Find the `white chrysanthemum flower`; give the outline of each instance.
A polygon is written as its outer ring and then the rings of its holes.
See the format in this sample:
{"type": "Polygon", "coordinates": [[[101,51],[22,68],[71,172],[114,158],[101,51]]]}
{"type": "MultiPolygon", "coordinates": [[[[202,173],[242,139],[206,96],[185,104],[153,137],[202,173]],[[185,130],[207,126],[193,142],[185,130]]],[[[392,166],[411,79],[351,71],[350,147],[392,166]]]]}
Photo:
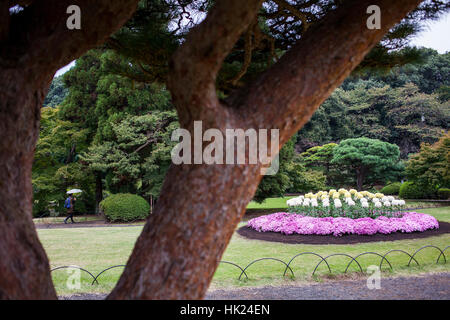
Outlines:
{"type": "Polygon", "coordinates": [[[382,203],[380,201],[376,201],[378,202],[375,202],[375,207],[377,208],[381,208],[382,207],[382,203]]]}
{"type": "Polygon", "coordinates": [[[363,208],[368,208],[369,206],[367,202],[362,202],[361,205],[363,208]]]}
{"type": "Polygon", "coordinates": [[[383,205],[386,207],[390,207],[391,205],[392,204],[388,201],[384,202],[383,201],[383,205]]]}
{"type": "Polygon", "coordinates": [[[399,200],[399,205],[402,206],[406,204],[407,203],[403,200],[399,200]]]}
{"type": "Polygon", "coordinates": [[[339,208],[342,207],[342,203],[341,203],[340,199],[334,199],[334,203],[335,207],[339,208]]]}

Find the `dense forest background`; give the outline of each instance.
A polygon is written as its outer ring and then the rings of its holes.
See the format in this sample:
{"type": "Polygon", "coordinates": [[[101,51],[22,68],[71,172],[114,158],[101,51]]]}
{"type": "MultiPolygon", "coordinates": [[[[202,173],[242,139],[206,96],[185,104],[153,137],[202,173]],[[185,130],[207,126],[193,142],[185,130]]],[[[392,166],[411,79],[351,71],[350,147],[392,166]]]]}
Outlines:
{"type": "MultiPolygon", "coordinates": [[[[98,203],[110,193],[128,192],[141,195],[151,203],[157,199],[166,172],[170,164],[170,152],[175,143],[170,140],[171,132],[178,127],[177,116],[171,103],[170,94],[159,81],[139,81],[122,72],[128,61],[112,50],[99,49],[91,51],[76,61],[76,65],[63,75],[54,78],[42,109],[41,133],[37,146],[33,171],[34,215],[47,215],[49,206],[55,206],[60,212],[66,189],[77,187],[84,191],[77,202],[77,212],[88,213],[98,211],[98,203]]],[[[358,177],[355,173],[355,167],[333,159],[333,149],[345,140],[364,137],[398,146],[398,158],[390,167],[375,173],[367,174],[363,182],[366,189],[408,179],[406,168],[408,158],[419,152],[422,143],[433,144],[447,133],[450,116],[450,53],[440,54],[431,49],[419,49],[417,61],[385,71],[371,70],[352,75],[323,103],[304,128],[285,145],[280,153],[280,169],[277,175],[264,177],[255,196],[255,200],[261,201],[267,197],[283,195],[287,192],[307,192],[331,187],[356,186],[358,177]]]]}

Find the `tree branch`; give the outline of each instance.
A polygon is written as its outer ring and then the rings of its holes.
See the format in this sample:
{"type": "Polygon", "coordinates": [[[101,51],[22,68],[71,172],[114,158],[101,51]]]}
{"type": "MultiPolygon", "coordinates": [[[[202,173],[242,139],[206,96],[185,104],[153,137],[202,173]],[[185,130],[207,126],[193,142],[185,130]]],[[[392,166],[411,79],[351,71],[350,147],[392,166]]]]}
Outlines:
{"type": "Polygon", "coordinates": [[[307,20],[306,14],[297,9],[286,1],[284,0],[273,0],[279,7],[280,9],[284,9],[288,11],[296,17],[302,22],[304,30],[308,30],[309,24],[307,20]]]}
{"type": "Polygon", "coordinates": [[[179,112],[181,125],[189,125],[192,121],[205,118],[205,113],[213,112],[218,103],[215,84],[217,74],[221,67],[223,61],[232,49],[239,37],[254,19],[263,0],[232,0],[226,1],[222,0],[216,2],[206,18],[201,24],[191,30],[182,46],[176,51],[171,60],[168,84],[174,104],[179,112]]]}
{"type": "MultiPolygon", "coordinates": [[[[0,48],[0,65],[6,66],[13,65],[19,60],[28,67],[30,80],[34,79],[41,80],[40,70],[48,70],[52,73],[80,56],[86,51],[104,42],[108,36],[122,26],[135,10],[137,6],[138,0],[123,0],[119,1],[101,0],[94,1],[90,0],[43,0],[32,2],[21,11],[11,16],[8,39],[0,48]],[[66,12],[69,5],[78,5],[81,10],[81,30],[68,30],[66,23],[70,15],[66,12]]],[[[0,29],[4,29],[7,21],[2,21],[0,29]]]]}
{"type": "Polygon", "coordinates": [[[373,46],[377,44],[388,30],[397,23],[419,4],[421,0],[400,0],[396,1],[384,0],[352,0],[346,2],[340,7],[328,15],[320,22],[310,27],[301,40],[255,82],[231,95],[226,101],[229,105],[239,109],[244,118],[251,122],[251,126],[257,128],[280,128],[280,147],[297,131],[308,121],[314,112],[320,105],[363,59],[373,46]],[[369,30],[365,24],[369,16],[366,12],[367,7],[374,4],[381,8],[381,29],[369,30]]]}

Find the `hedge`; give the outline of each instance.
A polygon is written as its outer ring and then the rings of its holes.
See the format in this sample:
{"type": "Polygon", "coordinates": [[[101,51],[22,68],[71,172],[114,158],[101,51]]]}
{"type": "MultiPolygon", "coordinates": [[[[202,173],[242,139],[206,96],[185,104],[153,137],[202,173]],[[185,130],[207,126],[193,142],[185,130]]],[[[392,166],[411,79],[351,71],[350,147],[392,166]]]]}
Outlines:
{"type": "Polygon", "coordinates": [[[395,182],[390,184],[389,184],[384,187],[379,191],[382,193],[388,195],[398,195],[402,184],[401,182],[395,182]]]}
{"type": "Polygon", "coordinates": [[[101,201],[100,206],[101,211],[105,215],[106,219],[113,222],[116,221],[124,221],[124,222],[144,219],[149,215],[150,206],[146,200],[140,196],[127,193],[129,194],[114,194],[101,201]]]}
{"type": "Polygon", "coordinates": [[[437,191],[439,199],[444,200],[446,200],[450,198],[450,188],[441,188],[437,191]]]}
{"type": "Polygon", "coordinates": [[[422,199],[433,198],[434,196],[434,192],[428,188],[425,187],[417,184],[411,181],[407,181],[402,184],[399,191],[399,197],[405,199],[422,199]]]}

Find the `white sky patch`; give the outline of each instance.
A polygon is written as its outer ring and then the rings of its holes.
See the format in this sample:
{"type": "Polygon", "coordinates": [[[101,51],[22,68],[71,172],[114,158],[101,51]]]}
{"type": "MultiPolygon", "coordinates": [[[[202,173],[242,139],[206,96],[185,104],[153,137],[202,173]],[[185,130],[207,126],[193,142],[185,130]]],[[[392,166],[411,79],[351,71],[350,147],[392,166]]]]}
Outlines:
{"type": "Polygon", "coordinates": [[[57,71],[54,77],[56,77],[61,75],[65,73],[66,72],[75,65],[75,60],[73,61],[69,64],[65,66],[57,71]]]}
{"type": "Polygon", "coordinates": [[[439,20],[426,22],[424,24],[425,26],[425,30],[421,32],[413,38],[409,44],[420,47],[432,48],[436,50],[441,54],[445,53],[450,51],[450,13],[446,13],[448,14],[443,15],[439,20]]]}

